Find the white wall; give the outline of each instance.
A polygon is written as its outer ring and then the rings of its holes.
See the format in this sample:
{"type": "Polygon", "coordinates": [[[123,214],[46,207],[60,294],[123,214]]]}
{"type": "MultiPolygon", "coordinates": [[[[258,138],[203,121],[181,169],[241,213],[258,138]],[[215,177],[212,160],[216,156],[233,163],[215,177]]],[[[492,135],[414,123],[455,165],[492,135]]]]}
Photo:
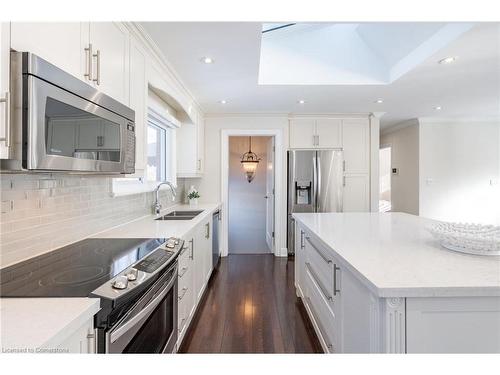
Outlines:
{"type": "Polygon", "coordinates": [[[252,150],[261,158],[254,179],[249,184],[241,168],[241,156],[248,151],[249,143],[249,137],[233,136],[229,138],[229,202],[228,206],[229,224],[229,254],[242,253],[270,253],[266,240],[266,206],[267,152],[267,145],[272,137],[252,137],[252,150]]]}
{"type": "Polygon", "coordinates": [[[381,134],[380,146],[390,145],[392,149],[391,163],[393,168],[398,168],[399,174],[391,176],[391,197],[392,211],[397,212],[404,212],[416,215],[419,215],[419,128],[418,121],[412,120],[387,131],[381,134]]]}
{"type": "Polygon", "coordinates": [[[483,223],[487,223],[500,225],[500,122],[436,120],[428,120],[420,119],[420,177],[419,181],[420,193],[420,215],[440,220],[483,223]]]}

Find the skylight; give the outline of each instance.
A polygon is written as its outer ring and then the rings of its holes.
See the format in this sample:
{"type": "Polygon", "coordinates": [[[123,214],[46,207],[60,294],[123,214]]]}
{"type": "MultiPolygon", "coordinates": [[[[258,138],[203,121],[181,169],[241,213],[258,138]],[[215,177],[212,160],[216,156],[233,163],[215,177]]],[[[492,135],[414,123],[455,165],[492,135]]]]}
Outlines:
{"type": "Polygon", "coordinates": [[[259,76],[259,85],[357,85],[390,84],[411,70],[472,27],[469,23],[313,23],[265,23],[262,28],[261,50],[259,76]]]}

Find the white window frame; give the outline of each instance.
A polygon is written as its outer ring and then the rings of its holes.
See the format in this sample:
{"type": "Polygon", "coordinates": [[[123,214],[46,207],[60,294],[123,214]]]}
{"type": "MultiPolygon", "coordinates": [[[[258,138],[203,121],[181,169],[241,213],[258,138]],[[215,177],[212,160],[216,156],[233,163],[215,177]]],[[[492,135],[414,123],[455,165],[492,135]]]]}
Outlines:
{"type": "MultiPolygon", "coordinates": [[[[149,106],[148,111],[147,120],[145,124],[144,135],[147,138],[148,129],[150,124],[162,128],[170,132],[170,141],[168,146],[165,141],[165,147],[170,156],[169,165],[170,172],[170,176],[165,176],[165,179],[170,181],[174,186],[177,186],[177,165],[176,134],[175,130],[180,127],[180,122],[174,117],[168,118],[149,106]]],[[[111,179],[111,186],[110,188],[112,196],[119,196],[137,194],[143,192],[150,192],[154,190],[160,181],[155,181],[147,180],[147,168],[144,169],[139,176],[116,178],[111,179]]],[[[147,146],[146,146],[143,152],[147,154],[147,146]]],[[[147,155],[145,156],[147,161],[147,155]]]]}

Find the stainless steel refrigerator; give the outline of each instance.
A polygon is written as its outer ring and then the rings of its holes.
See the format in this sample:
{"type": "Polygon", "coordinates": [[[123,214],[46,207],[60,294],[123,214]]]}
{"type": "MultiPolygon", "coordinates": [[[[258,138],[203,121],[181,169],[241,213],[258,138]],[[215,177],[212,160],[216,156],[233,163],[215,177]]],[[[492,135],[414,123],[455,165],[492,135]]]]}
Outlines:
{"type": "Polygon", "coordinates": [[[288,254],[295,254],[294,228],[295,229],[292,213],[303,212],[342,212],[343,176],[343,154],[341,150],[292,150],[288,152],[288,223],[287,227],[288,237],[288,254]]]}

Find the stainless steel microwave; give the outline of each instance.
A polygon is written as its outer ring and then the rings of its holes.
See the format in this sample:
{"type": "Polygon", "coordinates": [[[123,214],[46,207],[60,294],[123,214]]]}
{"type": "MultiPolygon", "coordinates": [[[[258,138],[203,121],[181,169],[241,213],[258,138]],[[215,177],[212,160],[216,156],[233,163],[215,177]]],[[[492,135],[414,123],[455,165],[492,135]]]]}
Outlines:
{"type": "Polygon", "coordinates": [[[133,110],[122,104],[39,57],[27,52],[11,52],[11,117],[9,133],[11,138],[8,158],[1,161],[2,170],[19,171],[115,174],[115,173],[130,174],[135,172],[135,114],[133,110]]]}

